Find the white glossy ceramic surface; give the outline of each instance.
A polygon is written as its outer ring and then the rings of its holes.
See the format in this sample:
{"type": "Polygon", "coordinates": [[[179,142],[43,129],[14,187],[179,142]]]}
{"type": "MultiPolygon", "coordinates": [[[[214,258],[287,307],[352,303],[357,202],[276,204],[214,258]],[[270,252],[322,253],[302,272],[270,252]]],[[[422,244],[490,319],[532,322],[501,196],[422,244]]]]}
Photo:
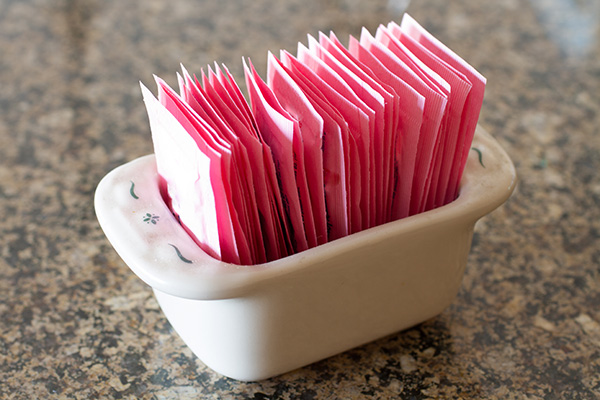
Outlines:
{"type": "Polygon", "coordinates": [[[97,217],[107,237],[127,265],[145,282],[152,287],[159,303],[169,321],[184,341],[204,363],[219,373],[240,380],[259,380],[286,372],[415,325],[439,314],[453,301],[460,286],[470,248],[475,221],[504,203],[514,189],[516,174],[512,162],[494,139],[478,127],[463,179],[459,198],[452,203],[431,211],[364,231],[280,260],[253,266],[238,266],[217,261],[203,252],[183,230],[164,203],[158,191],[158,178],[152,154],[135,160],[112,171],[98,184],[95,199],[97,217]]]}

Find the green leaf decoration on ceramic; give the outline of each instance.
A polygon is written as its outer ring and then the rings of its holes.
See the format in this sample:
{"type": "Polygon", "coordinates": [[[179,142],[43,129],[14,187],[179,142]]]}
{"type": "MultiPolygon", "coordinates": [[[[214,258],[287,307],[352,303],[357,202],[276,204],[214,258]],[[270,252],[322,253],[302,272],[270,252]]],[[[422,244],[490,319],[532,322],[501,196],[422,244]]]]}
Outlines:
{"type": "Polygon", "coordinates": [[[143,221],[149,224],[151,223],[154,225],[156,225],[158,223],[160,216],[151,214],[147,212],[143,218],[143,221]]]}
{"type": "Polygon", "coordinates": [[[178,248],[174,245],[169,243],[169,245],[175,249],[177,255],[183,262],[191,264],[192,262],[192,261],[188,259],[183,256],[178,248]]]}
{"type": "Polygon", "coordinates": [[[129,191],[131,196],[135,199],[139,199],[139,198],[136,194],[134,190],[135,186],[135,183],[133,181],[129,181],[131,182],[131,186],[129,191]]]}
{"type": "Polygon", "coordinates": [[[485,168],[485,166],[482,159],[483,157],[481,150],[475,147],[472,147],[472,151],[473,149],[478,155],[478,159],[480,164],[485,168]]]}

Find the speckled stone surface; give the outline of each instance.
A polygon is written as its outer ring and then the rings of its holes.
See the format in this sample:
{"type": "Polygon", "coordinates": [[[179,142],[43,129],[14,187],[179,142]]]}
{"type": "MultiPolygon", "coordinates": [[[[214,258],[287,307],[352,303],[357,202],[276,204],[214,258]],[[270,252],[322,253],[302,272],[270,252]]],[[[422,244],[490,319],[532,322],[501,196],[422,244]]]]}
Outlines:
{"type": "Polygon", "coordinates": [[[0,398],[16,399],[73,398],[138,398],[142,399],[215,398],[255,399],[408,398],[594,399],[600,397],[600,4],[595,0],[509,0],[500,2],[421,0],[386,0],[200,1],[0,0],[0,349],[0,398]],[[478,223],[462,289],[453,305],[439,316],[417,327],[262,383],[239,383],[208,370],[186,347],[163,316],[149,288],[129,271],[104,237],[93,212],[93,193],[98,182],[111,168],[152,151],[148,124],[137,81],[151,84],[153,72],[173,84],[180,61],[193,73],[214,60],[225,63],[240,80],[242,56],[249,56],[263,75],[267,50],[292,49],[309,34],[333,29],[341,38],[398,18],[406,5],[411,15],[480,70],[489,80],[480,123],[500,141],[515,162],[521,180],[511,200],[478,223]]]}

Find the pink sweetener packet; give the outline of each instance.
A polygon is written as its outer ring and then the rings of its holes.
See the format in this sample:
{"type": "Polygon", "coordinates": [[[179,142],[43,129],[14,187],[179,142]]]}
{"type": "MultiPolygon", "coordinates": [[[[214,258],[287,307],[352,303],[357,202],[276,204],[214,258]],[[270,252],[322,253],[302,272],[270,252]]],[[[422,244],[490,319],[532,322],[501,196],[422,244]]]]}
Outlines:
{"type": "Polygon", "coordinates": [[[265,98],[277,113],[292,121],[293,133],[293,152],[294,156],[296,184],[302,212],[305,232],[309,248],[314,247],[318,245],[315,223],[306,172],[306,165],[304,151],[304,141],[301,134],[299,122],[285,110],[269,86],[260,77],[254,68],[250,63],[250,68],[265,98]]]}
{"type": "MultiPolygon", "coordinates": [[[[197,79],[192,79],[189,74],[185,73],[187,86],[194,101],[198,102],[198,107],[211,112],[213,120],[222,122],[234,132],[236,133],[246,148],[251,162],[256,192],[257,204],[261,218],[261,226],[264,225],[263,232],[268,261],[278,259],[293,253],[288,222],[284,212],[280,192],[278,187],[275,169],[270,148],[262,139],[258,133],[254,120],[244,122],[243,117],[237,110],[226,107],[220,102],[211,102],[197,79]]],[[[239,88],[231,75],[228,75],[230,84],[239,88]]],[[[239,100],[234,103],[239,104],[239,100]]]]}
{"type": "Polygon", "coordinates": [[[421,60],[450,84],[451,88],[449,103],[447,129],[445,137],[444,149],[440,169],[440,173],[435,194],[428,199],[427,210],[444,204],[449,185],[454,191],[455,182],[450,183],[450,174],[453,169],[453,163],[456,156],[459,134],[465,102],[471,90],[472,86],[466,76],[444,61],[413,38],[403,32],[402,28],[394,22],[390,22],[387,27],[393,35],[421,60]]]}
{"type": "Polygon", "coordinates": [[[230,110],[227,115],[230,119],[223,122],[236,133],[247,150],[255,185],[256,198],[266,249],[268,262],[290,255],[292,251],[288,224],[285,218],[279,190],[277,186],[276,174],[272,159],[271,151],[268,145],[263,141],[258,132],[254,118],[248,104],[235,80],[225,65],[223,65],[224,74],[217,68],[217,74],[221,83],[227,90],[237,110],[230,110]]]}
{"type": "Polygon", "coordinates": [[[258,216],[269,204],[259,206],[255,188],[254,175],[251,165],[251,155],[242,141],[230,128],[207,102],[198,88],[192,89],[195,84],[186,70],[181,66],[185,79],[178,74],[179,85],[182,99],[215,131],[217,138],[231,148],[235,165],[241,178],[240,186],[244,188],[244,197],[250,218],[253,238],[253,242],[255,257],[255,263],[262,263],[267,261],[267,254],[276,243],[272,235],[267,235],[261,224],[261,220],[264,226],[265,217],[258,216]],[[199,100],[195,97],[193,91],[197,94],[199,100]],[[203,106],[200,105],[199,101],[203,102],[203,106]],[[262,237],[265,232],[265,238],[262,237]]]}
{"type": "Polygon", "coordinates": [[[388,48],[371,36],[371,34],[364,28],[361,33],[361,44],[389,69],[425,97],[423,120],[417,146],[417,155],[411,192],[410,209],[409,215],[413,215],[420,212],[426,188],[429,168],[432,162],[436,142],[446,107],[447,99],[431,87],[401,59],[388,48]]]}
{"type": "Polygon", "coordinates": [[[222,240],[220,236],[224,236],[223,242],[236,243],[233,223],[229,217],[226,197],[219,154],[206,147],[201,150],[197,141],[176,118],[142,83],[141,85],[144,101],[146,105],[150,122],[158,172],[166,186],[166,193],[169,197],[172,209],[184,228],[203,250],[217,259],[240,264],[240,260],[236,245],[231,247],[231,254],[224,253],[221,244],[222,240]]]}
{"type": "Polygon", "coordinates": [[[234,109],[227,107],[221,102],[213,102],[202,88],[198,79],[188,78],[188,84],[194,97],[199,103],[201,107],[215,112],[232,131],[236,132],[253,157],[252,165],[256,167],[251,170],[256,174],[257,194],[257,202],[267,227],[267,235],[274,235],[277,246],[273,245],[272,238],[266,242],[272,246],[266,249],[275,257],[279,253],[282,257],[293,253],[288,221],[285,216],[279,188],[276,184],[277,180],[272,158],[271,150],[256,131],[256,124],[245,123],[239,113],[234,109]],[[269,226],[274,226],[274,231],[269,230],[269,226]],[[266,195],[268,202],[264,202],[266,195]]]}
{"type": "MultiPolygon", "coordinates": [[[[310,248],[304,221],[312,221],[312,215],[305,215],[309,204],[308,196],[304,196],[305,204],[301,203],[301,192],[300,187],[304,181],[303,195],[308,193],[304,171],[299,168],[298,161],[302,155],[302,145],[298,142],[300,138],[294,128],[294,120],[279,111],[280,106],[275,105],[276,99],[269,88],[258,75],[254,69],[250,69],[244,60],[245,75],[253,112],[261,135],[271,148],[281,192],[281,196],[285,211],[290,221],[290,228],[292,232],[294,252],[299,252],[310,248]],[[304,175],[304,180],[300,179],[304,175]]],[[[311,244],[316,244],[316,234],[313,227],[311,244]]]]}
{"type": "MultiPolygon", "coordinates": [[[[246,125],[249,127],[247,130],[241,129],[237,131],[245,145],[249,148],[257,150],[256,142],[260,143],[262,150],[263,163],[258,162],[258,157],[252,163],[253,166],[264,166],[252,169],[261,176],[257,181],[262,182],[262,176],[267,180],[264,186],[257,186],[257,197],[267,196],[270,204],[274,221],[273,225],[281,256],[276,256],[268,260],[277,259],[291,254],[294,252],[291,239],[288,220],[284,212],[281,196],[271,149],[261,136],[258,130],[256,121],[248,103],[242,93],[233,76],[229,71],[227,67],[223,64],[224,73],[217,69],[219,80],[225,86],[234,102],[238,107],[238,117],[245,120],[246,125]]],[[[268,225],[265,230],[271,233],[271,229],[268,225]]]]}
{"type": "Polygon", "coordinates": [[[209,87],[218,97],[213,98],[216,101],[220,101],[224,107],[226,107],[234,113],[237,119],[246,125],[247,129],[251,130],[253,128],[251,121],[245,113],[244,109],[238,106],[237,96],[232,96],[225,79],[219,77],[220,74],[224,78],[224,75],[217,64],[215,64],[216,74],[210,67],[208,70],[208,74],[204,74],[203,70],[202,81],[204,88],[208,92],[209,87]]]}
{"type": "MultiPolygon", "coordinates": [[[[228,201],[227,206],[231,217],[241,264],[254,264],[257,260],[257,256],[253,249],[253,244],[250,236],[254,233],[248,223],[247,206],[243,191],[243,184],[240,172],[237,168],[234,161],[234,151],[231,145],[224,140],[182,100],[180,96],[161,79],[157,77],[158,91],[158,99],[178,120],[196,141],[197,145],[202,149],[209,149],[219,154],[221,161],[222,175],[225,180],[224,186],[228,201]]],[[[227,240],[221,235],[221,246],[222,250],[235,244],[227,240]]]]}
{"type": "Polygon", "coordinates": [[[264,162],[266,183],[264,188],[269,194],[269,198],[272,214],[276,222],[275,225],[279,247],[282,257],[289,255],[294,254],[295,250],[293,244],[293,233],[290,226],[291,224],[285,211],[283,201],[272,151],[268,145],[260,139],[263,144],[263,158],[264,162]]]}
{"type": "Polygon", "coordinates": [[[400,100],[392,88],[383,82],[367,67],[357,59],[342,45],[332,31],[328,37],[320,32],[319,42],[328,52],[373,90],[379,94],[383,100],[383,133],[380,145],[381,153],[375,156],[380,158],[382,171],[381,182],[381,210],[378,220],[378,225],[390,221],[393,193],[394,149],[396,144],[397,136],[400,100]]]}
{"type": "MultiPolygon", "coordinates": [[[[265,252],[262,237],[254,192],[250,186],[250,182],[249,172],[247,166],[247,154],[245,148],[240,145],[238,138],[234,135],[228,135],[232,131],[226,130],[224,131],[217,131],[216,134],[220,139],[230,145],[234,154],[233,160],[236,174],[231,177],[236,179],[231,182],[235,205],[235,211],[238,215],[252,252],[254,263],[265,261],[265,252]]],[[[204,93],[213,103],[228,107],[228,105],[215,88],[207,82],[204,88],[204,93]]]]}
{"type": "MultiPolygon", "coordinates": [[[[252,169],[246,148],[235,131],[224,126],[223,128],[216,131],[222,135],[225,140],[232,144],[236,155],[234,159],[237,164],[237,168],[240,173],[244,197],[244,211],[247,215],[250,230],[252,236],[250,242],[255,255],[256,262],[261,263],[266,261],[266,253],[256,196],[256,190],[254,186],[252,169]]],[[[209,99],[212,99],[213,103],[218,104],[223,108],[236,112],[237,106],[233,99],[230,97],[229,93],[217,78],[213,71],[209,70],[208,80],[205,83],[204,89],[209,99]]],[[[238,112],[238,117],[244,118],[238,112]]]]}
{"type": "MultiPolygon", "coordinates": [[[[452,133],[452,122],[457,120],[460,121],[460,116],[464,102],[457,106],[457,97],[456,93],[452,93],[452,85],[419,57],[410,50],[401,39],[402,35],[399,28],[396,24],[390,23],[387,28],[385,27],[378,28],[378,35],[384,32],[385,41],[389,41],[389,47],[405,55],[408,60],[413,63],[413,68],[422,72],[429,80],[430,86],[446,96],[448,100],[446,112],[445,112],[439,136],[435,147],[433,160],[428,173],[428,179],[424,198],[421,207],[421,211],[426,211],[434,208],[442,204],[437,204],[435,200],[439,196],[443,197],[446,187],[443,187],[438,190],[440,178],[443,172],[444,168],[443,164],[445,156],[449,151],[450,144],[448,138],[452,133]],[[394,27],[398,27],[396,36],[392,31],[394,27]],[[444,192],[439,195],[438,192],[444,192]]],[[[445,75],[445,77],[453,77],[450,75],[445,75]]]]}
{"type": "MultiPolygon", "coordinates": [[[[229,88],[231,95],[241,112],[241,114],[246,120],[246,125],[250,128],[237,131],[245,145],[254,150],[258,150],[256,143],[260,143],[262,154],[262,163],[258,162],[258,158],[252,162],[252,166],[262,166],[265,168],[252,168],[261,177],[257,180],[261,183],[264,176],[266,182],[264,186],[261,185],[257,186],[257,191],[258,197],[267,196],[270,204],[272,217],[273,217],[275,234],[280,252],[282,257],[293,254],[294,250],[292,245],[289,224],[288,220],[285,214],[281,197],[271,150],[269,146],[263,139],[258,130],[256,122],[248,104],[235,80],[224,64],[223,66],[229,85],[224,85],[229,88]]],[[[268,232],[272,228],[267,227],[268,232]]]]}
{"type": "Polygon", "coordinates": [[[402,31],[413,38],[442,60],[464,75],[471,84],[472,88],[466,99],[462,117],[462,122],[459,131],[459,138],[457,142],[457,150],[449,180],[450,187],[446,194],[445,202],[452,202],[458,194],[458,190],[476,127],[482,105],[486,83],[486,79],[474,68],[427,31],[408,14],[404,14],[401,24],[402,31]]]}
{"type": "Polygon", "coordinates": [[[373,144],[371,140],[373,134],[375,122],[375,113],[356,95],[345,81],[338,74],[303,45],[299,42],[297,58],[300,62],[311,70],[325,83],[337,93],[339,97],[329,99],[333,106],[340,111],[345,118],[349,118],[348,124],[358,143],[361,157],[360,162],[362,166],[361,181],[362,189],[360,202],[362,219],[362,228],[366,229],[375,225],[374,208],[370,205],[374,204],[375,166],[373,144]],[[340,96],[345,101],[339,101],[340,96]]]}
{"type": "Polygon", "coordinates": [[[350,53],[384,83],[391,87],[400,100],[399,104],[397,134],[394,150],[394,164],[392,182],[392,197],[391,220],[395,220],[406,217],[410,214],[410,203],[417,153],[417,147],[423,120],[425,98],[382,63],[364,46],[355,38],[350,36],[348,49],[350,53]]]}
{"type": "Polygon", "coordinates": [[[342,117],[336,120],[342,131],[343,136],[347,131],[347,139],[348,149],[345,153],[347,164],[346,170],[348,182],[347,186],[348,194],[348,213],[350,233],[354,233],[366,228],[363,223],[364,219],[362,213],[364,206],[364,199],[369,197],[362,194],[369,186],[363,184],[369,175],[361,162],[368,156],[368,150],[359,136],[360,132],[368,129],[366,120],[367,116],[359,109],[351,103],[322,79],[312,70],[286,51],[281,51],[281,62],[296,75],[296,82],[302,81],[328,103],[322,105],[325,109],[329,104],[330,114],[333,118],[342,117]]]}
{"type": "Polygon", "coordinates": [[[446,107],[442,115],[442,119],[436,140],[435,139],[431,161],[428,168],[426,181],[421,202],[419,207],[418,212],[422,212],[427,210],[427,202],[431,195],[435,196],[435,189],[439,177],[441,160],[444,152],[444,139],[447,130],[448,114],[451,86],[438,74],[432,70],[415,55],[389,31],[387,27],[380,25],[376,33],[376,39],[382,43],[389,49],[411,69],[422,81],[446,100],[446,107]]]}
{"type": "Polygon", "coordinates": [[[239,86],[236,82],[233,76],[225,65],[223,63],[221,68],[217,68],[217,75],[219,80],[228,92],[232,100],[236,105],[242,116],[253,129],[249,131],[255,134],[257,130],[255,121],[249,106],[239,86]]]}
{"type": "Polygon", "coordinates": [[[327,223],[327,230],[328,240],[333,240],[349,235],[349,218],[347,185],[349,172],[347,168],[349,150],[348,137],[348,129],[341,115],[337,114],[337,122],[334,115],[335,111],[315,88],[311,88],[310,84],[300,75],[289,69],[279,60],[273,57],[273,62],[277,63],[278,69],[282,69],[302,92],[323,121],[323,178],[327,223]]]}
{"type": "Polygon", "coordinates": [[[371,219],[373,226],[383,224],[385,214],[383,198],[384,194],[384,155],[385,117],[385,102],[383,96],[374,89],[341,62],[333,55],[313,37],[308,35],[309,50],[341,78],[349,87],[356,96],[363,101],[365,105],[374,112],[372,116],[373,122],[372,128],[369,132],[370,136],[369,140],[371,149],[370,153],[373,158],[373,171],[371,185],[371,219]]]}
{"type": "Polygon", "coordinates": [[[325,187],[323,173],[323,119],[316,111],[312,105],[294,81],[280,65],[271,52],[268,52],[267,81],[274,94],[285,111],[298,122],[299,130],[303,145],[306,176],[318,245],[327,242],[327,219],[325,201],[325,187]]]}

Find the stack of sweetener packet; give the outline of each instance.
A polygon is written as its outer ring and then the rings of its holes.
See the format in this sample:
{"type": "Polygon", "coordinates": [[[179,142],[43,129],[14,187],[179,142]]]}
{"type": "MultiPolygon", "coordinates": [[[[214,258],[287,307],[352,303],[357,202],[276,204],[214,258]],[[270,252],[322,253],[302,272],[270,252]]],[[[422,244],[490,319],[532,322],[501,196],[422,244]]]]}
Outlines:
{"type": "Polygon", "coordinates": [[[225,262],[248,265],[272,261],[372,227],[432,209],[453,201],[456,197],[483,100],[485,78],[425,30],[411,16],[405,15],[400,26],[393,22],[378,28],[374,36],[364,28],[359,39],[350,36],[348,47],[344,47],[334,33],[308,37],[308,45],[299,44],[296,56],[282,50],[278,58],[269,52],[266,82],[261,78],[249,60],[243,62],[249,103],[226,67],[217,65],[198,76],[189,74],[184,68],[178,76],[179,93],[157,77],[158,99],[142,84],[143,94],[149,116],[162,195],[174,214],[193,239],[210,255],[225,262]]]}

